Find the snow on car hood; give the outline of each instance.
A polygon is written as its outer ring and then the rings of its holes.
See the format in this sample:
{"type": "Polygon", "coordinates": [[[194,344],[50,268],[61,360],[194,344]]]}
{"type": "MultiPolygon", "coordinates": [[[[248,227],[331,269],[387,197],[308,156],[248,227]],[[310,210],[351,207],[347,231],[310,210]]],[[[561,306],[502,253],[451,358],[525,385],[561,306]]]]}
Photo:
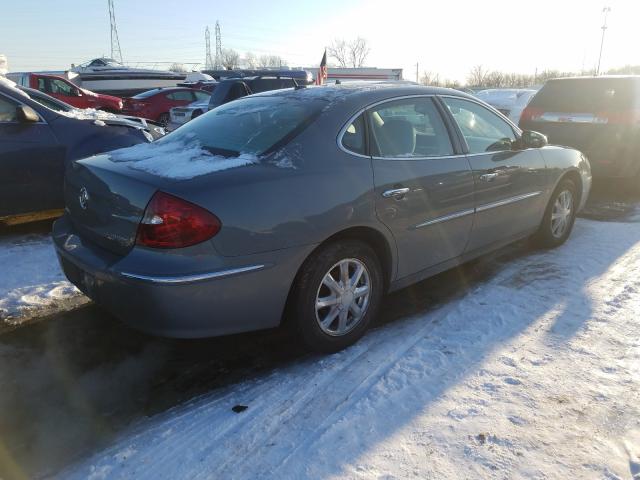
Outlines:
{"type": "Polygon", "coordinates": [[[112,113],[94,109],[92,108],[85,109],[75,109],[68,111],[59,111],[58,113],[67,117],[76,119],[81,120],[114,120],[118,119],[118,116],[112,113]]]}
{"type": "Polygon", "coordinates": [[[237,157],[226,157],[215,155],[204,149],[198,141],[193,138],[181,138],[177,140],[135,145],[135,146],[110,152],[110,161],[126,163],[129,168],[169,179],[181,180],[188,179],[215,172],[257,163],[258,159],[254,154],[241,154],[237,157]]]}

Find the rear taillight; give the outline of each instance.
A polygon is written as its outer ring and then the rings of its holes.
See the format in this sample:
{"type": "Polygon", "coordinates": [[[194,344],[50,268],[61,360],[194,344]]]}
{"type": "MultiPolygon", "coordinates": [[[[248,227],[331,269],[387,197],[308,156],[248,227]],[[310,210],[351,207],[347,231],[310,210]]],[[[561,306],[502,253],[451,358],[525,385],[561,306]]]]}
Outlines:
{"type": "Polygon", "coordinates": [[[520,122],[529,121],[535,121],[539,119],[543,115],[544,111],[542,109],[528,106],[523,111],[520,118],[520,122]]]}
{"type": "Polygon", "coordinates": [[[163,192],[156,192],[148,204],[138,229],[136,243],[145,246],[153,248],[180,248],[190,246],[208,240],[217,234],[221,227],[221,222],[214,214],[199,206],[163,192]]]}

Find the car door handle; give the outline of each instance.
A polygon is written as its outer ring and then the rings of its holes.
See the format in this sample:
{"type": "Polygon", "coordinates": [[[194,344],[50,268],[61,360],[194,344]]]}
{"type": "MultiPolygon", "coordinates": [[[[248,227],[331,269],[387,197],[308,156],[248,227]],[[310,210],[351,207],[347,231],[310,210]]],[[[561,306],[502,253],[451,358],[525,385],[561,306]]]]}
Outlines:
{"type": "Polygon", "coordinates": [[[407,194],[410,190],[410,188],[404,187],[405,188],[400,188],[388,190],[383,192],[382,196],[386,198],[390,198],[392,197],[396,199],[402,199],[406,193],[407,194]]]}
{"type": "Polygon", "coordinates": [[[492,181],[500,175],[497,173],[487,173],[489,174],[484,174],[479,177],[482,180],[487,182],[491,182],[492,181]]]}

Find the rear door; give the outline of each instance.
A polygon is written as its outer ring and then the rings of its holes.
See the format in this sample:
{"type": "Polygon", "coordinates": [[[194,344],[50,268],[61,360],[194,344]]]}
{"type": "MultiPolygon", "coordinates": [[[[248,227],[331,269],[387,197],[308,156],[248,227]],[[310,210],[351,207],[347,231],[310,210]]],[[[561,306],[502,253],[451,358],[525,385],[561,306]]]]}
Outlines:
{"type": "Polygon", "coordinates": [[[386,101],[367,110],[374,177],[377,217],[393,232],[398,248],[398,279],[436,265],[460,255],[468,242],[473,220],[473,176],[467,157],[456,154],[448,129],[433,98],[424,96],[386,101]]]}
{"type": "Polygon", "coordinates": [[[476,211],[473,229],[467,251],[472,251],[496,242],[505,241],[537,226],[541,220],[545,205],[545,191],[547,187],[547,173],[543,156],[538,149],[517,150],[517,135],[511,125],[498,115],[478,102],[458,97],[440,97],[459,129],[459,133],[466,144],[467,156],[473,172],[475,188],[475,207],[476,211]]]}
{"type": "Polygon", "coordinates": [[[63,180],[65,148],[58,143],[49,126],[44,120],[36,123],[22,123],[17,120],[16,109],[21,103],[0,93],[0,217],[44,210],[63,208],[63,180]]]}

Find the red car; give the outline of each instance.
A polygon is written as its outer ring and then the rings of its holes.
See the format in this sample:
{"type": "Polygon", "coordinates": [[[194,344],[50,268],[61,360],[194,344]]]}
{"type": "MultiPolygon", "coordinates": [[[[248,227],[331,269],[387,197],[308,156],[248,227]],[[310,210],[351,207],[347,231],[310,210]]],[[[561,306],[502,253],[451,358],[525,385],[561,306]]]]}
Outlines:
{"type": "Polygon", "coordinates": [[[118,97],[96,93],[79,87],[64,77],[50,74],[30,73],[11,73],[6,76],[19,85],[32,88],[38,90],[67,103],[77,108],[91,108],[119,114],[123,107],[123,101],[118,97]]]}
{"type": "Polygon", "coordinates": [[[202,90],[188,88],[174,87],[168,87],[166,88],[159,88],[147,91],[130,98],[124,99],[124,105],[123,114],[145,118],[156,121],[165,126],[169,123],[169,112],[171,108],[187,105],[198,100],[200,102],[209,100],[210,93],[202,90]]]}

